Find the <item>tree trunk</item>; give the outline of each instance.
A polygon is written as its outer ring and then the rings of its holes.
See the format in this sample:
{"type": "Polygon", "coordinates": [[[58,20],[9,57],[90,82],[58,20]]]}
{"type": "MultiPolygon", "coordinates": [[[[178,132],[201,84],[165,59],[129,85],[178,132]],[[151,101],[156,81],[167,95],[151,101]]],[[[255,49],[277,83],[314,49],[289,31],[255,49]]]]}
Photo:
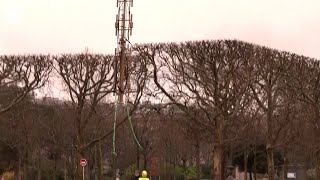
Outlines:
{"type": "Polygon", "coordinates": [[[316,163],[315,167],[316,171],[316,179],[319,180],[320,178],[320,159],[318,153],[316,153],[316,163]]]}
{"type": "Polygon", "coordinates": [[[136,169],[139,170],[140,168],[140,149],[138,145],[136,145],[136,162],[137,160],[136,165],[136,169]]]}
{"type": "Polygon", "coordinates": [[[16,168],[15,167],[14,175],[14,179],[17,180],[21,180],[21,160],[22,162],[20,155],[20,154],[19,152],[18,159],[18,164],[16,168]]]}
{"type": "Polygon", "coordinates": [[[170,169],[171,176],[171,180],[174,180],[175,176],[174,178],[175,174],[175,157],[174,156],[170,158],[172,159],[172,160],[170,164],[170,168],[171,170],[170,169]]]}
{"type": "Polygon", "coordinates": [[[304,179],[302,180],[308,180],[307,169],[307,164],[305,161],[304,165],[303,170],[304,179]]]}
{"type": "Polygon", "coordinates": [[[27,165],[28,161],[27,163],[28,159],[28,152],[26,149],[25,156],[25,160],[23,162],[23,180],[27,180],[28,178],[28,163],[27,165]]]}
{"type": "Polygon", "coordinates": [[[99,180],[103,180],[104,179],[103,176],[103,157],[102,152],[101,143],[99,140],[98,146],[99,144],[99,149],[98,147],[99,153],[99,157],[98,155],[99,163],[99,180]]]}
{"type": "Polygon", "coordinates": [[[247,166],[248,158],[247,151],[247,147],[244,152],[244,180],[247,180],[247,176],[248,170],[247,166]]]}
{"type": "Polygon", "coordinates": [[[274,180],[274,164],[273,151],[273,147],[269,145],[267,148],[267,152],[268,168],[268,174],[269,180],[274,180]]]}
{"type": "Polygon", "coordinates": [[[213,159],[212,157],[213,163],[213,177],[212,175],[213,180],[224,180],[224,154],[223,141],[224,137],[223,132],[223,123],[217,121],[217,125],[218,129],[216,130],[213,149],[213,159]]]}
{"type": "Polygon", "coordinates": [[[165,179],[168,179],[168,158],[166,155],[165,160],[165,162],[164,167],[165,165],[164,170],[165,170],[164,175],[165,179]]]}
{"type": "Polygon", "coordinates": [[[85,175],[85,179],[87,180],[91,180],[91,174],[92,166],[88,165],[85,167],[86,172],[85,175]]]}
{"type": "Polygon", "coordinates": [[[91,178],[95,180],[99,179],[98,178],[99,165],[98,160],[98,144],[95,144],[94,155],[94,160],[92,164],[93,164],[92,170],[91,173],[91,178]]]}
{"type": "Polygon", "coordinates": [[[223,149],[222,145],[215,145],[213,153],[213,168],[214,176],[213,174],[214,180],[224,180],[224,168],[222,167],[223,163],[223,149]]]}
{"type": "Polygon", "coordinates": [[[42,168],[38,167],[37,172],[37,180],[41,180],[41,169],[42,168]]]}
{"type": "Polygon", "coordinates": [[[284,161],[284,165],[283,170],[284,177],[285,179],[288,171],[288,160],[285,155],[284,161]]]}
{"type": "Polygon", "coordinates": [[[269,180],[274,180],[274,158],[273,139],[273,110],[274,110],[272,94],[272,87],[268,82],[267,101],[268,105],[267,114],[267,148],[266,146],[267,153],[268,171],[268,176],[269,180]]]}
{"type": "Polygon", "coordinates": [[[254,180],[257,180],[257,170],[256,165],[257,167],[256,156],[256,144],[254,147],[254,167],[253,165],[254,171],[254,180]]]}
{"type": "Polygon", "coordinates": [[[57,159],[55,156],[54,161],[54,167],[53,176],[53,180],[57,180],[56,174],[57,174],[56,170],[57,172],[57,159]]]}
{"type": "MultiPolygon", "coordinates": [[[[183,161],[183,171],[186,172],[185,171],[187,167],[187,160],[185,159],[181,160],[183,161]]],[[[187,177],[186,173],[184,173],[184,177],[183,175],[184,179],[184,180],[188,180],[187,177]]]]}
{"type": "Polygon", "coordinates": [[[27,176],[28,175],[27,170],[27,165],[25,161],[23,164],[23,174],[22,172],[23,176],[22,174],[22,180],[27,180],[28,179],[27,176]]]}
{"type": "Polygon", "coordinates": [[[172,169],[171,164],[172,160],[170,154],[169,157],[169,161],[168,166],[169,178],[167,179],[172,180],[172,169]]]}
{"type": "Polygon", "coordinates": [[[38,164],[37,169],[37,180],[41,180],[41,156],[39,151],[38,157],[38,161],[37,166],[38,164]]]}
{"type": "Polygon", "coordinates": [[[147,156],[148,155],[144,154],[144,166],[143,166],[146,171],[147,168],[147,156]]]}
{"type": "Polygon", "coordinates": [[[196,149],[196,162],[197,172],[197,176],[196,180],[200,180],[201,176],[200,161],[200,144],[198,139],[197,138],[196,149]]]}
{"type": "Polygon", "coordinates": [[[176,157],[174,157],[174,165],[173,163],[174,176],[173,175],[174,180],[176,180],[176,157]]]}
{"type": "Polygon", "coordinates": [[[70,177],[70,180],[80,179],[78,172],[79,171],[78,168],[79,168],[78,165],[78,153],[75,151],[70,151],[70,164],[69,162],[67,167],[68,169],[68,177],[70,177]]]}
{"type": "Polygon", "coordinates": [[[320,172],[319,167],[319,163],[317,163],[315,170],[316,168],[316,179],[319,180],[320,178],[320,172]]]}
{"type": "Polygon", "coordinates": [[[64,180],[67,180],[67,157],[65,157],[64,160],[64,180]]]}

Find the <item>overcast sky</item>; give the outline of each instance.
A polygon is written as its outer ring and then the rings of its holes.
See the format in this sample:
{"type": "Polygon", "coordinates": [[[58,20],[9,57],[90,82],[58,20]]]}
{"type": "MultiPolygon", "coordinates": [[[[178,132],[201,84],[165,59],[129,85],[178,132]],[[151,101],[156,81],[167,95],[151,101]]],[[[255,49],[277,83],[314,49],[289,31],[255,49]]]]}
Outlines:
{"type": "MultiPolygon", "coordinates": [[[[134,24],[133,35],[131,39],[131,43],[179,41],[211,39],[237,39],[264,45],[281,50],[285,50],[320,59],[320,0],[314,0],[206,0],[134,0],[132,11],[134,24]]],[[[115,16],[117,12],[116,0],[0,0],[0,54],[47,53],[53,54],[83,52],[87,46],[91,52],[113,53],[116,46],[116,38],[114,28],[115,16]]]]}

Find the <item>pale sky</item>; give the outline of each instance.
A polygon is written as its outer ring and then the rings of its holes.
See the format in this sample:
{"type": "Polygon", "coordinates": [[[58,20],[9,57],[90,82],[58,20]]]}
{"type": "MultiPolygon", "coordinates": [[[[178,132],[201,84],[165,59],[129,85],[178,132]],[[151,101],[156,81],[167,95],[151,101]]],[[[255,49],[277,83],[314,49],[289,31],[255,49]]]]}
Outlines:
{"type": "MultiPolygon", "coordinates": [[[[133,17],[133,35],[130,39],[132,43],[137,43],[179,41],[211,39],[237,39],[292,52],[320,59],[320,0],[314,0],[194,0],[134,0],[134,4],[131,10],[133,17]]],[[[115,17],[117,12],[116,0],[0,0],[0,54],[48,53],[53,54],[83,52],[87,46],[91,52],[108,53],[113,53],[116,46],[116,39],[114,27],[115,17]]]]}

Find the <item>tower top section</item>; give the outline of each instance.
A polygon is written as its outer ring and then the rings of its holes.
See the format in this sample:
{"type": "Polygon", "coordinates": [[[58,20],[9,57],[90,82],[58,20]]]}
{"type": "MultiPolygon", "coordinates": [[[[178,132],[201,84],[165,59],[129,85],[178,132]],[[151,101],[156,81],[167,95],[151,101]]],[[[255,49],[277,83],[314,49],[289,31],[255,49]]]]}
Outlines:
{"type": "Polygon", "coordinates": [[[133,23],[132,19],[133,19],[130,9],[133,5],[133,0],[117,0],[118,13],[116,16],[115,29],[115,33],[117,37],[117,47],[115,50],[115,74],[114,79],[115,77],[114,84],[115,92],[117,92],[119,97],[118,102],[123,104],[124,99],[124,95],[126,92],[129,93],[130,87],[130,74],[129,70],[131,65],[131,49],[129,45],[130,44],[129,39],[132,34],[133,23]]]}
{"type": "Polygon", "coordinates": [[[133,0],[117,0],[118,14],[116,15],[115,30],[116,31],[115,33],[117,37],[118,47],[118,51],[121,51],[121,46],[124,40],[125,45],[129,40],[131,35],[132,35],[133,21],[133,15],[132,15],[130,10],[133,5],[133,0]]]}

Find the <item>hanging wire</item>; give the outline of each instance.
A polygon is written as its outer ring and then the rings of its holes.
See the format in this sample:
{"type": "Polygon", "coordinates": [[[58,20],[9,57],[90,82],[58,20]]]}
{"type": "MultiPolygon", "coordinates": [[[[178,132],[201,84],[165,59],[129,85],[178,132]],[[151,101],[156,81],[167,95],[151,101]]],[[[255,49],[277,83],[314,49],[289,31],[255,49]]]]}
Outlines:
{"type": "Polygon", "coordinates": [[[133,125],[132,124],[131,117],[129,111],[128,103],[126,103],[126,109],[129,122],[132,133],[134,137],[134,139],[137,145],[142,149],[143,149],[143,148],[139,142],[134,131],[133,125]]]}
{"type": "MultiPolygon", "coordinates": [[[[113,132],[113,136],[112,140],[113,148],[112,154],[116,156],[117,156],[116,149],[116,129],[117,115],[117,111],[118,107],[117,109],[118,104],[116,100],[115,101],[115,110],[114,115],[113,132]]],[[[140,143],[137,137],[133,127],[132,120],[130,115],[128,103],[126,101],[126,110],[130,127],[132,133],[136,144],[142,149],[143,149],[143,148],[140,143]]]]}

